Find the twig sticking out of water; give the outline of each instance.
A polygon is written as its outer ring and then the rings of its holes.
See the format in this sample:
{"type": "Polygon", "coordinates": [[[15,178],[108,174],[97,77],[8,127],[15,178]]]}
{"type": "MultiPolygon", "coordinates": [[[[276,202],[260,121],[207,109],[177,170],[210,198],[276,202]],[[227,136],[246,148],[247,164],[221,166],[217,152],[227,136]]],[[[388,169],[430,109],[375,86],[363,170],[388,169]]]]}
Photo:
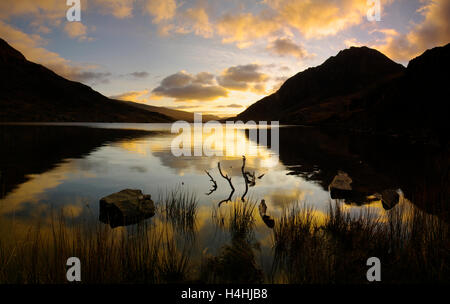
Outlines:
{"type": "Polygon", "coordinates": [[[218,162],[218,169],[220,174],[223,178],[227,180],[231,188],[232,189],[228,198],[223,200],[218,204],[219,206],[219,208],[222,203],[228,202],[232,200],[232,197],[235,191],[235,189],[231,181],[231,177],[230,177],[222,172],[220,164],[220,162],[218,162]]]}
{"type": "Polygon", "coordinates": [[[213,183],[212,188],[211,188],[209,193],[206,193],[206,195],[210,195],[217,190],[217,183],[213,178],[208,171],[205,170],[206,173],[209,177],[211,182],[213,183]]]}
{"type": "Polygon", "coordinates": [[[244,202],[245,202],[245,197],[248,191],[248,180],[246,175],[245,168],[246,158],[244,154],[243,159],[243,163],[241,169],[242,174],[245,181],[245,191],[240,199],[244,202]]]}

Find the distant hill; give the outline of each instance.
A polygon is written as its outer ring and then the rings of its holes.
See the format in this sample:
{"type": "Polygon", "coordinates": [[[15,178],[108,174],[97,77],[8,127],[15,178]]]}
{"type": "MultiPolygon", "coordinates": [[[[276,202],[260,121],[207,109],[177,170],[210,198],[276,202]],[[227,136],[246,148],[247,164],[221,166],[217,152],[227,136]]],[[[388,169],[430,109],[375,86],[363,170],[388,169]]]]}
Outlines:
{"type": "MultiPolygon", "coordinates": [[[[129,101],[120,101],[120,102],[142,109],[163,114],[170,117],[175,120],[182,120],[190,122],[194,122],[194,113],[183,111],[162,107],[148,105],[129,101]]],[[[220,120],[220,118],[216,116],[212,115],[202,115],[202,121],[220,120]]]]}
{"type": "Polygon", "coordinates": [[[288,79],[277,92],[258,101],[234,118],[241,120],[278,120],[282,123],[312,125],[329,125],[376,132],[426,137],[434,136],[442,141],[448,141],[448,136],[441,131],[448,125],[448,119],[444,117],[449,112],[444,110],[448,103],[449,89],[448,83],[450,44],[446,46],[430,50],[410,62],[407,68],[394,62],[378,51],[365,47],[351,47],[326,60],[322,65],[308,69],[288,79]]]}
{"type": "Polygon", "coordinates": [[[80,83],[68,80],[56,74],[43,66],[29,61],[18,51],[13,48],[4,40],[0,38],[0,122],[67,122],[71,121],[86,122],[170,122],[174,119],[166,115],[131,106],[119,101],[110,99],[95,91],[91,88],[80,83]]]}

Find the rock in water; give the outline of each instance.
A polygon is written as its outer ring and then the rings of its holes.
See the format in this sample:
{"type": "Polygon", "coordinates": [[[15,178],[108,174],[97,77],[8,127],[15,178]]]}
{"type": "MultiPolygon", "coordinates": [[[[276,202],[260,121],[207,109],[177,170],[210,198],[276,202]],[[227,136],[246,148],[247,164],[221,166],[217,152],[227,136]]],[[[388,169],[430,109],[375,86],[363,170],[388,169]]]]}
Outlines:
{"type": "Polygon", "coordinates": [[[274,228],[275,224],[275,222],[273,218],[266,214],[267,210],[267,204],[266,206],[264,198],[261,202],[259,206],[259,212],[262,219],[266,226],[270,228],[274,228]]]}
{"type": "Polygon", "coordinates": [[[387,190],[382,191],[381,195],[382,199],[382,203],[383,207],[385,210],[389,210],[399,203],[400,197],[400,196],[396,190],[391,189],[387,189],[387,190]]]}
{"type": "Polygon", "coordinates": [[[332,199],[337,199],[346,198],[352,193],[352,189],[351,184],[353,182],[351,178],[349,177],[347,173],[340,171],[338,173],[333,179],[330,185],[329,186],[329,191],[332,199]]]}
{"type": "Polygon", "coordinates": [[[100,211],[99,220],[104,223],[108,224],[113,228],[120,226],[135,224],[144,219],[146,219],[155,215],[155,206],[150,195],[144,195],[141,190],[125,189],[102,198],[100,201],[100,211]]]}

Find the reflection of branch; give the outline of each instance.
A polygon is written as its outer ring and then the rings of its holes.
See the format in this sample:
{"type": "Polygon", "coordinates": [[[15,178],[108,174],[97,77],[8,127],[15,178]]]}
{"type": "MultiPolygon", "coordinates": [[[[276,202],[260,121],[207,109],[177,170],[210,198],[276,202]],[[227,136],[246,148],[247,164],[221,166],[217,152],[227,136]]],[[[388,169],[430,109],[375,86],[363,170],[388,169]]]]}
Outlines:
{"type": "Polygon", "coordinates": [[[260,204],[259,207],[259,212],[262,219],[265,224],[270,228],[274,228],[275,224],[275,223],[274,219],[270,216],[266,214],[267,210],[267,206],[264,199],[262,199],[260,204]]]}
{"type": "Polygon", "coordinates": [[[213,178],[208,171],[205,170],[206,173],[209,177],[211,182],[213,183],[212,188],[209,193],[206,193],[206,195],[210,195],[211,194],[215,191],[217,190],[217,184],[215,180],[213,178]]]}
{"type": "Polygon", "coordinates": [[[250,187],[251,187],[255,186],[256,182],[255,172],[251,173],[249,172],[245,172],[246,176],[246,180],[248,183],[250,187]]]}
{"type": "Polygon", "coordinates": [[[242,174],[245,182],[245,191],[241,198],[242,201],[245,202],[245,197],[248,191],[248,180],[246,176],[245,168],[246,158],[244,154],[243,159],[243,163],[241,169],[242,174]]]}
{"type": "Polygon", "coordinates": [[[218,162],[218,169],[220,173],[220,174],[223,178],[227,180],[231,188],[232,189],[228,198],[219,202],[219,208],[221,204],[225,202],[231,201],[233,195],[235,191],[235,189],[231,181],[231,177],[228,177],[230,176],[224,174],[221,169],[220,162],[218,162]]]}

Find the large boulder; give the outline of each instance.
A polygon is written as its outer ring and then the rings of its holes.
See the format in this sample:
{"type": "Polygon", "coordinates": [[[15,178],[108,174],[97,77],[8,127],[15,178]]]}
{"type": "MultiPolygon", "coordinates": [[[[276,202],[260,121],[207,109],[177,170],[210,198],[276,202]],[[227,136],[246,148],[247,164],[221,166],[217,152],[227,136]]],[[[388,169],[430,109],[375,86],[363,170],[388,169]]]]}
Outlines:
{"type": "Polygon", "coordinates": [[[332,199],[340,199],[349,197],[352,193],[352,188],[351,183],[353,182],[352,180],[347,173],[340,171],[338,173],[333,179],[329,186],[329,191],[332,199]]]}
{"type": "Polygon", "coordinates": [[[400,196],[396,189],[387,189],[385,190],[383,190],[381,194],[382,201],[382,205],[385,210],[389,210],[393,208],[394,206],[398,204],[400,200],[400,196]]]}
{"type": "Polygon", "coordinates": [[[100,201],[100,210],[99,221],[109,224],[113,228],[120,226],[135,224],[144,219],[146,219],[155,215],[155,206],[150,195],[144,195],[141,190],[126,189],[119,192],[114,193],[102,198],[100,201]]]}

